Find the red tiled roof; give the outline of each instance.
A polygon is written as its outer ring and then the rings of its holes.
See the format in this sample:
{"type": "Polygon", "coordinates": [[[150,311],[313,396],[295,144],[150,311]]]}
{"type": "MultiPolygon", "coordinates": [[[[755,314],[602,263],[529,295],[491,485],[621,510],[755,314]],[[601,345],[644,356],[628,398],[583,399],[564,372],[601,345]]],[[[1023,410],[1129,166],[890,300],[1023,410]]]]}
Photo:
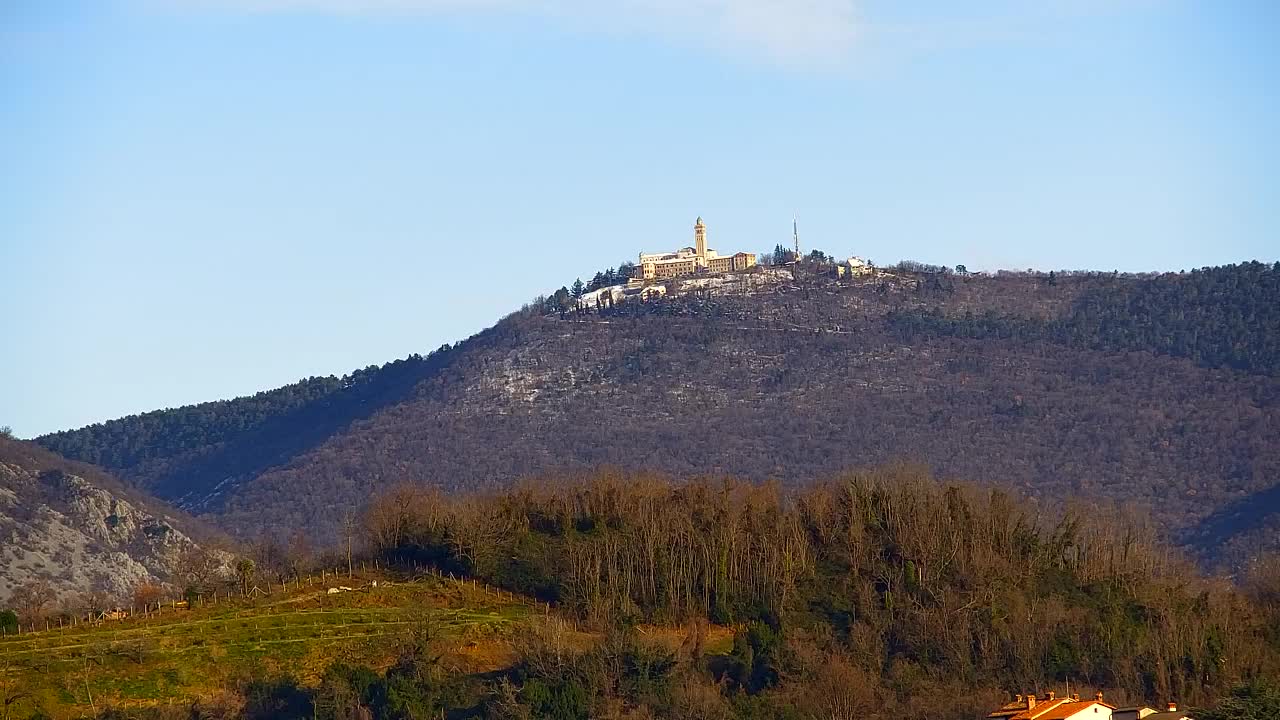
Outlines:
{"type": "MultiPolygon", "coordinates": [[[[1110,706],[1095,700],[1069,701],[1057,704],[1045,713],[1033,715],[1034,720],[1065,720],[1095,705],[1110,709],[1110,706]]],[[[1098,716],[1104,715],[1099,711],[1098,716]]]]}
{"type": "Polygon", "coordinates": [[[1095,699],[1083,699],[1077,700],[1070,697],[1050,699],[1046,698],[1038,699],[1033,708],[1027,708],[1028,700],[1013,701],[986,716],[993,720],[1065,720],[1096,704],[1107,709],[1115,709],[1106,703],[1095,699]]]}

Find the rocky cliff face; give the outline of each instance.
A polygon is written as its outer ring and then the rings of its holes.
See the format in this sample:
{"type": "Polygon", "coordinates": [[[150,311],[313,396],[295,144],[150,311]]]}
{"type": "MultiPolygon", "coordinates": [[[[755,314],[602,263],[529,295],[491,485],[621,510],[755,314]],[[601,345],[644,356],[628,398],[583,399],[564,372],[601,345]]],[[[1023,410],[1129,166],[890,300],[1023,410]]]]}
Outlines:
{"type": "Polygon", "coordinates": [[[0,607],[19,588],[33,583],[46,582],[59,600],[69,600],[85,592],[101,592],[110,597],[126,597],[142,583],[161,583],[169,581],[183,553],[195,546],[194,541],[175,526],[175,520],[138,498],[128,498],[123,490],[98,473],[59,462],[58,458],[26,443],[0,440],[0,607]]]}

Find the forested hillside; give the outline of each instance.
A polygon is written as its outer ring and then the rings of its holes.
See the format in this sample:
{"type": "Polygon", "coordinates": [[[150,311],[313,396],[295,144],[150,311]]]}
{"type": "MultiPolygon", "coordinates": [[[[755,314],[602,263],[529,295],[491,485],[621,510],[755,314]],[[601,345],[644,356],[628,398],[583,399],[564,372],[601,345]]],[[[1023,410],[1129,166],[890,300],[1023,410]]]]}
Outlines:
{"type": "Polygon", "coordinates": [[[210,500],[198,491],[215,492],[223,479],[252,476],[307,450],[355,421],[406,397],[413,387],[447,360],[447,346],[424,358],[418,354],[380,366],[357,370],[341,378],[329,377],[313,378],[252,396],[147,413],[41,437],[39,443],[65,456],[111,468],[132,479],[142,479],[145,489],[200,511],[210,500]]]}
{"type": "Polygon", "coordinates": [[[1280,554],[1260,558],[1233,584],[1205,577],[1157,539],[1143,517],[1033,501],[994,487],[938,481],[918,466],[895,465],[840,476],[798,491],[733,479],[675,480],[651,473],[608,471],[540,477],[491,495],[447,494],[423,485],[401,484],[363,503],[353,525],[356,567],[378,565],[379,575],[337,573],[353,590],[318,591],[301,578],[318,558],[302,550],[280,555],[258,544],[235,563],[273,593],[246,592],[230,574],[186,589],[188,596],[221,590],[223,601],[124,623],[8,638],[0,647],[0,661],[21,679],[35,691],[10,694],[17,716],[157,720],[400,720],[404,718],[802,720],[976,719],[1005,703],[1013,692],[1102,694],[1111,705],[1178,703],[1205,720],[1273,718],[1280,698],[1280,554]]]}
{"type": "Polygon", "coordinates": [[[312,380],[287,393],[152,414],[41,438],[40,443],[73,457],[102,461],[123,477],[245,534],[286,526],[332,534],[343,508],[358,508],[371,489],[416,480],[448,489],[499,488],[518,478],[558,469],[614,465],[689,475],[724,473],[800,486],[844,470],[903,459],[918,460],[945,477],[978,478],[1016,488],[1036,499],[1131,503],[1164,533],[1210,560],[1241,560],[1280,535],[1280,389],[1277,356],[1280,268],[1253,263],[1182,274],[1123,276],[1105,273],[967,275],[911,266],[865,278],[834,279],[829,266],[808,262],[794,269],[763,268],[735,283],[669,283],[667,299],[578,309],[538,302],[457,346],[370,372],[364,382],[312,380]]]}
{"type": "Polygon", "coordinates": [[[1173,698],[1203,706],[1238,683],[1280,674],[1280,573],[1274,557],[1252,567],[1241,588],[1207,582],[1160,544],[1140,517],[1026,503],[1013,493],[967,485],[938,483],[917,467],[895,466],[841,476],[785,498],[777,485],[749,485],[727,478],[681,484],[650,475],[603,472],[575,478],[542,478],[486,499],[452,499],[418,486],[402,486],[374,500],[363,517],[371,551],[388,560],[417,560],[550,601],[597,628],[626,628],[645,623],[692,623],[691,659],[654,654],[624,632],[596,653],[550,664],[534,645],[517,671],[510,708],[527,707],[534,717],[600,717],[610,701],[673,717],[980,717],[997,704],[1002,689],[1071,686],[1104,690],[1115,703],[1173,698]],[[696,628],[707,621],[741,627],[727,658],[701,658],[696,628]],[[547,696],[573,701],[579,714],[546,712],[547,696]],[[625,675],[609,675],[610,665],[626,668],[625,675]]]}
{"type": "MultiPolygon", "coordinates": [[[[1026,341],[1044,340],[1074,347],[1111,351],[1144,351],[1190,359],[1205,367],[1222,367],[1275,376],[1280,375],[1280,269],[1280,264],[1271,267],[1257,262],[1098,285],[1082,293],[1067,312],[1057,317],[1043,318],[989,310],[976,317],[971,311],[959,318],[940,309],[893,313],[892,322],[909,339],[922,332],[958,337],[990,339],[1014,338],[1026,341]]],[[[1057,283],[1056,275],[1046,282],[1057,283]]]]}

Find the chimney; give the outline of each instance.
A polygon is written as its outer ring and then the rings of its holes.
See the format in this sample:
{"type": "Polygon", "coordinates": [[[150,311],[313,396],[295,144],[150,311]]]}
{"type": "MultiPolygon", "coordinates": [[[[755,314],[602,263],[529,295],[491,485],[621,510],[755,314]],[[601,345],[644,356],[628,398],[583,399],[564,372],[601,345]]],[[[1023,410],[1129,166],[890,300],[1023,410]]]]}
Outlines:
{"type": "Polygon", "coordinates": [[[1016,694],[1014,702],[1016,704],[1021,704],[1023,701],[1023,695],[1021,694],[1016,694]]]}
{"type": "Polygon", "coordinates": [[[1099,690],[1095,695],[1095,700],[1101,702],[1103,699],[1103,693],[1099,690]]]}
{"type": "Polygon", "coordinates": [[[1080,695],[1077,693],[1071,695],[1071,700],[1074,702],[1079,702],[1080,700],[1080,695]]]}
{"type": "Polygon", "coordinates": [[[1167,712],[1177,712],[1177,704],[1173,702],[1169,702],[1167,705],[1167,712]]]}
{"type": "Polygon", "coordinates": [[[1035,694],[1028,694],[1026,697],[1026,709],[1030,710],[1035,708],[1037,699],[1035,694]]]}
{"type": "Polygon", "coordinates": [[[1049,691],[1048,696],[1048,700],[1052,702],[1055,698],[1055,691],[1049,691]]]}

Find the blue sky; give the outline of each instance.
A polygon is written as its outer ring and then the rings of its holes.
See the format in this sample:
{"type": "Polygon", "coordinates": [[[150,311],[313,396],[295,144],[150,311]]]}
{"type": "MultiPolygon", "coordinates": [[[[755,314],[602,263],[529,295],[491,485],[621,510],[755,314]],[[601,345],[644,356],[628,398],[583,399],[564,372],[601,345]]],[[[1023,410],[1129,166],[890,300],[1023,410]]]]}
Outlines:
{"type": "Polygon", "coordinates": [[[1280,3],[1076,0],[940,2],[815,0],[10,0],[0,7],[0,362],[0,421],[23,437],[162,407],[246,394],[303,378],[380,363],[469,335],[536,295],[647,251],[687,244],[695,216],[706,218],[713,248],[760,251],[787,240],[794,211],[806,246],[887,263],[905,258],[973,268],[1177,269],[1280,256],[1280,3]]]}

